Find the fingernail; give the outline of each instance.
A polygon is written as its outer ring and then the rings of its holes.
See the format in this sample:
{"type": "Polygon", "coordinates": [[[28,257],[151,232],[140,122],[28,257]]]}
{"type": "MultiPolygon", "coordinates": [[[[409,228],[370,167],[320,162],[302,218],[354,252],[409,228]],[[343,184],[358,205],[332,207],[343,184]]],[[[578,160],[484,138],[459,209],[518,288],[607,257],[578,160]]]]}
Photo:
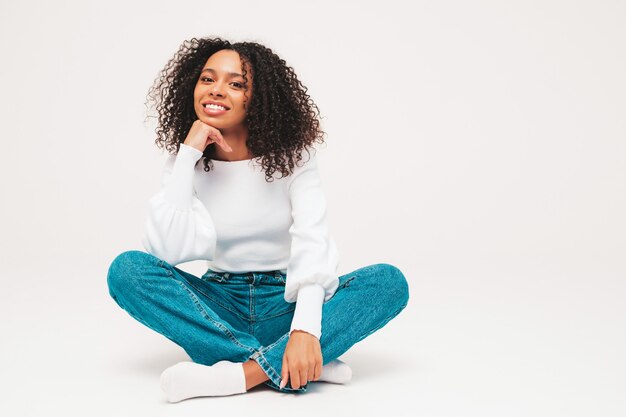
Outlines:
{"type": "Polygon", "coordinates": [[[285,386],[286,385],[284,380],[282,380],[280,386],[280,388],[284,388],[285,386]]]}

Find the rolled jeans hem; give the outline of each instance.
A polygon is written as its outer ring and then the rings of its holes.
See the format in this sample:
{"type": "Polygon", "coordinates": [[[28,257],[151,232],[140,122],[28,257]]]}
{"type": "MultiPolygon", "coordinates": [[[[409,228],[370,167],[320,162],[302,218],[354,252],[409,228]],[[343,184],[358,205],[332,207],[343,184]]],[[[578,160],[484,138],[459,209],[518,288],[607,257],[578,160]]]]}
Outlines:
{"type": "Polygon", "coordinates": [[[290,335],[287,333],[272,344],[251,355],[249,359],[255,360],[255,361],[262,369],[269,379],[263,383],[274,389],[282,392],[291,393],[305,393],[308,387],[308,383],[297,389],[290,388],[287,386],[280,388],[282,377],[270,363],[263,353],[266,352],[275,346],[290,335]]]}

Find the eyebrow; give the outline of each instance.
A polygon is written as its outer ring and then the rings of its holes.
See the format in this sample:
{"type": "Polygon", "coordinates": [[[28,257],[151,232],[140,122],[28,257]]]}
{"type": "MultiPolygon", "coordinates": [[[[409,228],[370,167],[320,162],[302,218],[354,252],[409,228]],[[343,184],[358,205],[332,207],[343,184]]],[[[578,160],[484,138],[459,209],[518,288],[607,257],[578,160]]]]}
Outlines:
{"type": "MultiPolygon", "coordinates": [[[[210,68],[204,68],[201,73],[207,72],[211,72],[216,73],[216,72],[214,69],[210,68]]],[[[236,76],[243,77],[243,75],[238,73],[229,72],[228,75],[232,76],[236,76]]]]}

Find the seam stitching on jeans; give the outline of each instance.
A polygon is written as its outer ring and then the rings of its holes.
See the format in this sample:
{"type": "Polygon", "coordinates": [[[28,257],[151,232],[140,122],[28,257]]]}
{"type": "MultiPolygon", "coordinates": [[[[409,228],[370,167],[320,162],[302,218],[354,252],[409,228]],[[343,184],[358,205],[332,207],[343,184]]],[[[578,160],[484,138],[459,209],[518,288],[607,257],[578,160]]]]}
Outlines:
{"type": "Polygon", "coordinates": [[[212,301],[216,303],[216,304],[243,319],[247,319],[247,317],[231,307],[224,304],[219,300],[212,296],[213,295],[208,294],[202,289],[195,285],[191,281],[187,281],[190,285],[194,287],[197,291],[201,293],[212,301]]]}
{"type": "Polygon", "coordinates": [[[249,295],[250,293],[249,300],[249,316],[248,320],[253,321],[255,321],[254,306],[255,301],[254,294],[254,285],[250,283],[249,288],[249,295]]]}
{"type": "MultiPolygon", "coordinates": [[[[274,377],[279,380],[281,379],[281,377],[278,373],[271,365],[267,360],[263,354],[264,353],[260,352],[256,359],[259,359],[263,361],[267,367],[272,372],[274,377]]],[[[273,380],[271,381],[275,383],[273,380]]]]}
{"type": "Polygon", "coordinates": [[[256,350],[249,346],[242,344],[232,333],[232,332],[221,323],[211,318],[199,301],[194,293],[183,283],[177,280],[176,282],[188,293],[196,307],[204,317],[213,323],[235,343],[239,346],[252,352],[256,350]]]}
{"type": "MultiPolygon", "coordinates": [[[[203,289],[198,286],[194,285],[192,281],[186,279],[187,282],[194,287],[197,291],[201,293],[206,297],[221,307],[229,311],[242,319],[249,321],[250,318],[229,306],[224,304],[218,299],[204,291],[203,289]]],[[[256,316],[253,321],[258,322],[263,321],[277,317],[282,315],[291,313],[295,310],[295,306],[288,310],[269,316],[265,316],[258,321],[256,316]]],[[[171,272],[168,268],[169,275],[172,276],[171,272]]]]}

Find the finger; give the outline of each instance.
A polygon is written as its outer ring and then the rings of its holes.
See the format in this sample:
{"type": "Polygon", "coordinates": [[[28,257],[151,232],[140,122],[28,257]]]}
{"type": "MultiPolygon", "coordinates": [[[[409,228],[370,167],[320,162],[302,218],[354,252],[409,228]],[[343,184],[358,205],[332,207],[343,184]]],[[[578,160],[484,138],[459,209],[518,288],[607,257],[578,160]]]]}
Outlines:
{"type": "Polygon", "coordinates": [[[321,377],[322,368],[322,364],[321,362],[317,362],[315,366],[314,372],[313,375],[313,380],[316,381],[321,377]]]}
{"type": "Polygon", "coordinates": [[[307,377],[306,381],[307,383],[313,380],[315,375],[315,370],[316,362],[312,362],[314,363],[310,364],[307,370],[307,377]]]}
{"type": "Polygon", "coordinates": [[[281,389],[285,387],[288,381],[289,377],[288,361],[287,361],[286,357],[283,357],[283,362],[282,366],[281,375],[282,379],[281,380],[280,387],[281,389]]]}
{"type": "Polygon", "coordinates": [[[216,132],[212,129],[209,129],[207,134],[209,143],[214,143],[219,144],[219,139],[215,133],[216,132]]]}
{"type": "Polygon", "coordinates": [[[303,386],[308,382],[308,378],[309,372],[307,368],[303,368],[305,369],[300,370],[299,375],[300,373],[300,385],[303,386]]]}
{"type": "Polygon", "coordinates": [[[225,140],[221,134],[220,130],[214,129],[216,130],[211,130],[210,136],[221,148],[228,152],[232,152],[232,149],[225,140]]]}
{"type": "Polygon", "coordinates": [[[294,389],[298,389],[300,386],[300,374],[299,370],[295,369],[290,369],[291,387],[294,389]]]}

